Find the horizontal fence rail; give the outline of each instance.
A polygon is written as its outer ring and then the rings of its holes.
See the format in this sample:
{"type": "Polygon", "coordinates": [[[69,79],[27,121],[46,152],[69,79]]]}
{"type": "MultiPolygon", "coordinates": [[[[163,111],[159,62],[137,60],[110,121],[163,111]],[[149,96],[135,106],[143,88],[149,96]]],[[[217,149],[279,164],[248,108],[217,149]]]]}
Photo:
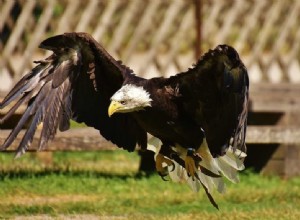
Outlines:
{"type": "MultiPolygon", "coordinates": [[[[58,132],[54,140],[50,142],[48,147],[43,150],[48,151],[83,151],[106,150],[110,150],[119,149],[115,145],[108,141],[103,138],[98,131],[92,128],[75,128],[65,132],[58,132]]],[[[300,144],[300,131],[299,127],[268,126],[249,126],[247,132],[246,144],[300,144]]],[[[19,136],[15,140],[12,145],[8,149],[8,151],[13,151],[17,149],[18,145],[21,141],[22,136],[24,135],[25,131],[21,131],[19,136]]],[[[12,130],[2,130],[0,134],[0,143],[4,143],[5,140],[11,131],[12,130]]],[[[38,133],[34,138],[33,143],[29,150],[30,151],[36,151],[39,137],[38,133]]]]}

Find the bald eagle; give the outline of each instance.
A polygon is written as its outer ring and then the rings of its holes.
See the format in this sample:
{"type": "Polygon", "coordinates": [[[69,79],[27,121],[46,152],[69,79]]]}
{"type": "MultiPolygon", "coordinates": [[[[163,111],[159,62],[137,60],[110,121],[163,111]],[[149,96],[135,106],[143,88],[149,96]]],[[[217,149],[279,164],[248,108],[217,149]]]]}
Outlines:
{"type": "Polygon", "coordinates": [[[210,194],[212,186],[216,187],[220,192],[224,191],[223,175],[235,182],[237,181],[235,171],[242,169],[246,150],[245,143],[249,81],[247,71],[238,54],[232,47],[225,45],[220,45],[204,54],[196,64],[185,72],[166,78],[161,77],[146,79],[136,76],[132,70],[113,58],[106,50],[89,35],[85,33],[66,33],[46,39],[40,44],[40,48],[50,50],[54,53],[44,60],[36,61],[36,66],[16,84],[0,104],[1,109],[14,101],[14,105],[0,121],[3,122],[12,115],[20,105],[26,103],[27,107],[21,118],[2,146],[2,150],[7,149],[25,124],[30,121],[28,128],[17,150],[16,156],[23,155],[30,145],[38,125],[42,124],[39,149],[44,149],[49,141],[54,138],[58,127],[62,132],[69,129],[71,119],[99,130],[102,136],[116,145],[129,151],[134,151],[137,145],[144,150],[152,147],[156,153],[156,168],[160,175],[172,174],[174,179],[182,178],[182,171],[193,189],[203,186],[212,203],[217,206],[210,194]],[[151,134],[154,138],[148,144],[147,133],[151,134]],[[171,173],[177,171],[175,176],[171,173]]]}

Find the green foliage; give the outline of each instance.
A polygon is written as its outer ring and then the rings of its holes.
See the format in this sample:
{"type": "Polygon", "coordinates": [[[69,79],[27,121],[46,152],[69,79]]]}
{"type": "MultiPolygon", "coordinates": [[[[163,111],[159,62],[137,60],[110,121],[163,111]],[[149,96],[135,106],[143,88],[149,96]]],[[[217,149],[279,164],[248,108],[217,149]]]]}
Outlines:
{"type": "Polygon", "coordinates": [[[264,177],[249,171],[245,172],[240,176],[241,182],[237,184],[228,183],[227,192],[223,195],[215,194],[215,199],[219,203],[220,211],[218,211],[211,206],[202,189],[199,193],[193,193],[185,184],[162,181],[158,175],[153,175],[149,177],[137,173],[139,162],[139,156],[135,153],[130,153],[120,150],[114,151],[66,153],[62,152],[54,153],[51,163],[43,161],[38,155],[28,153],[20,159],[14,160],[11,154],[0,154],[0,161],[1,165],[0,172],[0,218],[20,217],[51,216],[58,219],[62,219],[67,216],[80,216],[80,218],[88,218],[88,216],[127,219],[298,219],[300,215],[300,177],[289,180],[283,180],[277,177],[264,177]]]}

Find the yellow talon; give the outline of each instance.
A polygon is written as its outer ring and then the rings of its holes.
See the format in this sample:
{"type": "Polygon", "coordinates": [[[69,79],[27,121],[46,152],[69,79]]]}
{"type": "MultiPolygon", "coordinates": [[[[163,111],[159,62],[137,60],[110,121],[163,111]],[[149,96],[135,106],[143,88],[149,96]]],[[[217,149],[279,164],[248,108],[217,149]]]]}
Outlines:
{"type": "Polygon", "coordinates": [[[185,167],[188,174],[194,178],[195,176],[195,174],[197,170],[197,168],[195,164],[194,158],[191,156],[186,156],[185,161],[185,167]]]}
{"type": "Polygon", "coordinates": [[[164,173],[165,171],[164,166],[163,168],[163,163],[164,163],[168,164],[166,165],[169,166],[173,165],[173,162],[169,159],[165,157],[161,154],[159,153],[156,157],[156,168],[159,174],[160,173],[164,173]]]}

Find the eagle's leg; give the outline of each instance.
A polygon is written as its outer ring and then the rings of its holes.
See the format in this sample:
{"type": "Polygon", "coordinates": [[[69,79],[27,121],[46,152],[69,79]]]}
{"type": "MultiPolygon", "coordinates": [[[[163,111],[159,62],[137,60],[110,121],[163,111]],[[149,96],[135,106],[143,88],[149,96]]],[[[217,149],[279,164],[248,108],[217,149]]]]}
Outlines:
{"type": "MultiPolygon", "coordinates": [[[[197,154],[195,149],[190,149],[190,152],[186,153],[189,154],[184,158],[187,160],[182,159],[176,151],[169,147],[165,147],[165,145],[163,145],[160,150],[159,153],[164,158],[170,158],[172,163],[173,168],[172,168],[170,172],[174,171],[175,170],[175,166],[174,162],[178,163],[181,166],[187,170],[188,174],[188,175],[193,174],[193,176],[197,178],[195,179],[199,179],[198,175],[195,171],[199,170],[204,174],[210,177],[218,178],[221,177],[220,174],[215,173],[202,166],[200,163],[203,159],[197,150],[197,154]],[[191,164],[195,166],[194,171],[191,171],[189,168],[185,168],[191,164]]],[[[168,174],[167,169],[163,169],[165,173],[166,174],[162,176],[166,176],[168,174]]]]}
{"type": "Polygon", "coordinates": [[[188,148],[187,150],[187,154],[184,161],[185,163],[185,167],[188,174],[189,175],[193,178],[195,177],[196,173],[200,167],[199,166],[199,162],[201,161],[201,157],[195,153],[195,149],[193,148],[188,148]]]}
{"type": "Polygon", "coordinates": [[[163,178],[168,175],[168,169],[162,165],[164,164],[162,163],[166,163],[167,166],[173,166],[173,170],[175,166],[174,164],[170,159],[166,158],[163,154],[159,153],[158,153],[156,157],[156,169],[158,173],[162,178],[163,180],[167,180],[163,178]]]}

